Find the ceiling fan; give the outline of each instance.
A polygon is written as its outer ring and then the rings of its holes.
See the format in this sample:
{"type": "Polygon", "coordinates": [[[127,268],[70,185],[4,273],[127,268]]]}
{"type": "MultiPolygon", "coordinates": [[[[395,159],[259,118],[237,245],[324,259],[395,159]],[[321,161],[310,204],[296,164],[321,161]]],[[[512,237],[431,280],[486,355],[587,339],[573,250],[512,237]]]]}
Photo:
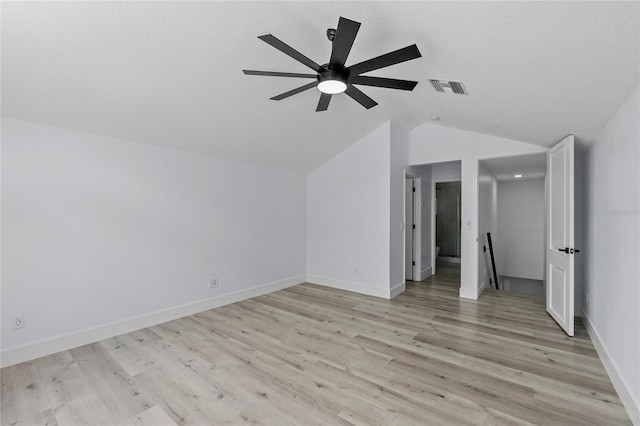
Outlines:
{"type": "Polygon", "coordinates": [[[316,74],[291,73],[267,71],[243,70],[244,74],[250,75],[302,78],[314,79],[314,81],[271,98],[273,100],[281,100],[315,87],[322,93],[315,111],[327,111],[332,95],[344,92],[367,109],[374,107],[377,103],[353,85],[360,85],[412,91],[418,82],[405,80],[360,75],[368,72],[422,57],[415,44],[382,55],[345,68],[345,64],[361,23],[340,17],[337,29],[327,29],[327,37],[333,44],[329,63],[320,65],[294,49],[271,34],[257,37],[260,39],[313,70],[316,74]]]}

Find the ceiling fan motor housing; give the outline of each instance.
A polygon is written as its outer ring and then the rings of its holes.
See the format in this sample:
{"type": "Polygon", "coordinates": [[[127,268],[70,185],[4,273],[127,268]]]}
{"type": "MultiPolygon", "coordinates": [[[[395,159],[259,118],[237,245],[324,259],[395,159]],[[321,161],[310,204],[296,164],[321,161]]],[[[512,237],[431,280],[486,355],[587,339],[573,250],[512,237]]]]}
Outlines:
{"type": "Polygon", "coordinates": [[[347,83],[349,73],[346,68],[335,69],[331,69],[329,64],[324,64],[320,69],[317,76],[318,82],[329,80],[337,80],[342,82],[347,83]]]}
{"type": "Polygon", "coordinates": [[[317,79],[318,83],[317,87],[322,93],[335,94],[343,92],[347,88],[348,72],[346,69],[342,68],[338,70],[333,70],[327,65],[321,67],[318,72],[317,79]]]}

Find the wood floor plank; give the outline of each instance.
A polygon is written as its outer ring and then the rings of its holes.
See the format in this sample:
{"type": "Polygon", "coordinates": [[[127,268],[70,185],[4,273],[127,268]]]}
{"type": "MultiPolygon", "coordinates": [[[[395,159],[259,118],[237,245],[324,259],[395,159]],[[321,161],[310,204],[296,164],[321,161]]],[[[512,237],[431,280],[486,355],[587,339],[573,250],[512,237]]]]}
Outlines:
{"type": "Polygon", "coordinates": [[[459,298],[459,265],[438,264],[438,274],[422,282],[406,282],[406,291],[391,301],[311,284],[303,284],[0,370],[1,425],[108,425],[131,426],[160,425],[474,425],[630,425],[630,420],[606,373],[581,320],[575,323],[576,336],[570,339],[545,312],[544,298],[486,290],[477,301],[459,298]]]}
{"type": "Polygon", "coordinates": [[[60,425],[102,425],[106,419],[111,419],[112,423],[117,421],[107,407],[105,403],[100,397],[89,378],[83,372],[77,364],[69,351],[59,353],[41,358],[33,361],[38,371],[45,392],[52,408],[56,421],[60,425]]]}
{"type": "Polygon", "coordinates": [[[15,395],[15,398],[2,398],[1,409],[1,424],[9,424],[17,426],[22,425],[28,425],[45,421],[50,424],[55,424],[55,420],[50,411],[51,406],[43,387],[35,365],[32,361],[20,365],[6,368],[2,370],[1,385],[1,394],[15,395]]]}
{"type": "Polygon", "coordinates": [[[116,426],[178,426],[159,406],[153,406],[129,418],[116,426]]]}

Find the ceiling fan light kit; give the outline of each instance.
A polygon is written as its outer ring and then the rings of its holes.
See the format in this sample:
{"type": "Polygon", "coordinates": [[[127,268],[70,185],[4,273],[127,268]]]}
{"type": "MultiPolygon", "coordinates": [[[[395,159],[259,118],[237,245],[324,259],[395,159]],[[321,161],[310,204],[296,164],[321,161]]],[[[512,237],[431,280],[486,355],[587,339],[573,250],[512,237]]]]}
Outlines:
{"type": "Polygon", "coordinates": [[[327,94],[338,94],[344,92],[347,88],[347,79],[341,75],[329,70],[325,73],[318,75],[318,80],[317,89],[321,92],[327,94]]]}
{"type": "Polygon", "coordinates": [[[329,63],[320,65],[294,49],[271,34],[257,37],[265,42],[313,70],[315,74],[292,73],[267,71],[243,70],[244,74],[262,76],[300,78],[312,78],[317,80],[271,98],[273,100],[281,100],[315,87],[322,93],[316,111],[327,111],[332,95],[345,93],[368,110],[378,104],[354,85],[360,85],[412,91],[419,82],[404,80],[360,75],[365,73],[422,57],[415,44],[347,67],[344,66],[361,24],[345,18],[340,17],[337,29],[327,29],[327,37],[333,44],[329,63]]]}

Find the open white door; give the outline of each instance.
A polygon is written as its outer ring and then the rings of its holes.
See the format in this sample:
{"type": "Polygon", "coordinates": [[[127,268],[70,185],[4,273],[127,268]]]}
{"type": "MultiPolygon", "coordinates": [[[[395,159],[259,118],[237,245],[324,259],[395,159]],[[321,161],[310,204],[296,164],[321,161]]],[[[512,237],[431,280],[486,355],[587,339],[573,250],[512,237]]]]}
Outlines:
{"type": "Polygon", "coordinates": [[[547,153],[547,204],[546,273],[546,307],[547,311],[570,337],[574,335],[574,186],[574,135],[569,135],[547,153]]]}
{"type": "Polygon", "coordinates": [[[408,177],[405,181],[405,280],[414,280],[414,228],[415,230],[414,221],[414,180],[408,177]]]}

